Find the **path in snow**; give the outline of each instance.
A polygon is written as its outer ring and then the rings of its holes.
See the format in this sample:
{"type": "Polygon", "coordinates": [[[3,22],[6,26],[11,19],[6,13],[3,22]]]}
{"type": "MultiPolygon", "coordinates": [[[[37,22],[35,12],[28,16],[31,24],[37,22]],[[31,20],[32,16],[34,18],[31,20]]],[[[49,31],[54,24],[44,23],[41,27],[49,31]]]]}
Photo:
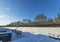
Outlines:
{"type": "Polygon", "coordinates": [[[44,35],[38,34],[39,35],[35,35],[31,33],[27,32],[23,32],[23,34],[22,38],[21,38],[17,40],[11,41],[14,42],[60,42],[59,40],[52,39],[44,35]]]}

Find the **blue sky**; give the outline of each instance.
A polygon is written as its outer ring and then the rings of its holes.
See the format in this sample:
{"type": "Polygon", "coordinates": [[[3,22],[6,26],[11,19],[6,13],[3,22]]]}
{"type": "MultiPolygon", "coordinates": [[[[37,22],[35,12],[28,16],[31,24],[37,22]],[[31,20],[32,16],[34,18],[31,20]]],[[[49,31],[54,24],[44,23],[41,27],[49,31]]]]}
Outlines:
{"type": "Polygon", "coordinates": [[[60,12],[59,7],[60,9],[60,0],[0,0],[0,25],[3,25],[11,23],[11,22],[20,21],[25,18],[26,19],[32,19],[32,21],[35,17],[37,15],[42,13],[46,15],[48,19],[49,18],[53,18],[57,16],[58,12],[60,12]]]}

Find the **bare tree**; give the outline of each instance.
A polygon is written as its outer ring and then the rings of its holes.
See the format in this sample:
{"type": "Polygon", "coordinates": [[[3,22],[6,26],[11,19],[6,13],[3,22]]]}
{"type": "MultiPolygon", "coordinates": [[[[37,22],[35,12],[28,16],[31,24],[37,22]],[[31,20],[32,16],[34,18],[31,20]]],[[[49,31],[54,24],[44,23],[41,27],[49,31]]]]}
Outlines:
{"type": "Polygon", "coordinates": [[[60,23],[60,14],[58,14],[58,15],[55,19],[56,23],[60,23]]]}
{"type": "Polygon", "coordinates": [[[32,21],[29,19],[23,19],[23,23],[26,24],[30,24],[32,21]]]}
{"type": "Polygon", "coordinates": [[[40,23],[41,22],[46,22],[46,18],[47,18],[44,14],[40,14],[35,17],[35,21],[40,23]]]}
{"type": "Polygon", "coordinates": [[[52,24],[53,23],[53,19],[51,18],[49,18],[47,22],[48,23],[52,24]]]}

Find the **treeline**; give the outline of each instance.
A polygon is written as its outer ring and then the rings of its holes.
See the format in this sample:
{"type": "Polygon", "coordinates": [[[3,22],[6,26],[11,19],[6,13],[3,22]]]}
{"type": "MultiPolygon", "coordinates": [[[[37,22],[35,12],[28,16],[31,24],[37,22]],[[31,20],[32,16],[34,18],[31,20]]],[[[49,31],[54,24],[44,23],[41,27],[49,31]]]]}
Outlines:
{"type": "Polygon", "coordinates": [[[27,19],[23,19],[23,21],[21,21],[13,22],[5,26],[14,27],[60,27],[60,14],[57,15],[54,19],[50,18],[47,18],[44,14],[41,14],[37,15],[34,19],[34,20],[27,19]]]}

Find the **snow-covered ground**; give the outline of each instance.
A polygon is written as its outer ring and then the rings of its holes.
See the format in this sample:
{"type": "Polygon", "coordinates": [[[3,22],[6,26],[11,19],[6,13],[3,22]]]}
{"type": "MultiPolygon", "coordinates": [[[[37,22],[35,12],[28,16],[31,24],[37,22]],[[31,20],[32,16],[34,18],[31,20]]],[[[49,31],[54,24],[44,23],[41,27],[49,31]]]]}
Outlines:
{"type": "MultiPolygon", "coordinates": [[[[59,34],[60,34],[59,31],[60,29],[58,28],[53,28],[49,27],[51,28],[46,28],[34,27],[30,27],[26,28],[28,27],[24,28],[26,27],[20,27],[22,28],[18,27],[20,28],[16,29],[22,31],[22,35],[20,37],[16,37],[16,35],[13,31],[12,36],[12,41],[10,42],[60,42],[60,40],[58,40],[51,38],[50,38],[46,35],[51,32],[51,33],[56,34],[54,33],[59,34]]],[[[8,28],[7,26],[7,29],[15,29],[17,27],[10,27],[8,28]]],[[[5,26],[5,28],[6,28],[6,27],[5,26]]]]}
{"type": "Polygon", "coordinates": [[[12,41],[13,42],[60,42],[60,40],[56,40],[48,37],[44,35],[38,34],[34,34],[27,32],[23,32],[23,34],[22,38],[17,39],[12,41]]]}
{"type": "Polygon", "coordinates": [[[18,28],[15,30],[19,30],[23,32],[28,32],[32,33],[37,34],[49,35],[49,33],[55,34],[59,35],[60,33],[60,27],[17,27],[19,28],[15,27],[4,27],[9,29],[13,29],[18,28]]]}
{"type": "Polygon", "coordinates": [[[2,42],[1,40],[0,42],[2,42]]]}

